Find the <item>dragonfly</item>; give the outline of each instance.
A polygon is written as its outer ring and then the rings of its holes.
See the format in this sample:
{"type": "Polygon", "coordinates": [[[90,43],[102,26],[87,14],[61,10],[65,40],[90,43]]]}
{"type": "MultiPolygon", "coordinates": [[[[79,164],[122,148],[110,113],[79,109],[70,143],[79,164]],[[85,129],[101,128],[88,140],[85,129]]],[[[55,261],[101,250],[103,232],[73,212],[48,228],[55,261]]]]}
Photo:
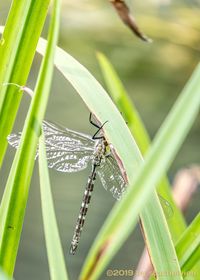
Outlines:
{"type": "MultiPolygon", "coordinates": [[[[88,121],[98,129],[92,137],[88,135],[65,128],[48,121],[43,121],[43,129],[45,137],[46,152],[48,164],[48,167],[63,172],[75,172],[80,171],[86,168],[89,162],[91,162],[92,167],[85,190],[79,214],[71,244],[70,253],[74,254],[78,246],[80,238],[91,197],[92,192],[94,187],[94,183],[96,179],[96,175],[98,175],[102,184],[105,189],[110,191],[115,199],[119,200],[122,196],[125,190],[127,185],[123,177],[118,164],[111,151],[110,146],[103,135],[101,134],[104,124],[100,126],[92,120],[92,115],[91,113],[88,121]]],[[[18,148],[21,136],[21,132],[8,136],[8,141],[11,146],[18,148]]],[[[36,157],[38,156],[38,151],[36,157]]]]}
{"type": "MultiPolygon", "coordinates": [[[[54,123],[44,120],[42,124],[45,137],[46,152],[48,164],[48,167],[61,172],[75,172],[83,170],[87,167],[89,162],[91,163],[91,170],[85,189],[77,221],[71,243],[70,253],[74,255],[77,249],[80,239],[93,190],[97,174],[103,186],[106,190],[110,191],[115,199],[120,200],[125,192],[128,184],[127,183],[125,172],[120,165],[119,161],[116,157],[116,154],[113,148],[107,141],[103,133],[103,127],[108,121],[104,122],[102,125],[92,120],[92,115],[90,112],[89,121],[97,130],[93,136],[88,135],[68,129],[54,123]]],[[[11,146],[18,148],[21,136],[21,132],[17,133],[11,134],[8,137],[8,141],[11,146]]],[[[171,212],[169,202],[160,196],[161,203],[165,212],[171,212]]],[[[36,159],[38,155],[38,151],[36,152],[36,159]]]]}

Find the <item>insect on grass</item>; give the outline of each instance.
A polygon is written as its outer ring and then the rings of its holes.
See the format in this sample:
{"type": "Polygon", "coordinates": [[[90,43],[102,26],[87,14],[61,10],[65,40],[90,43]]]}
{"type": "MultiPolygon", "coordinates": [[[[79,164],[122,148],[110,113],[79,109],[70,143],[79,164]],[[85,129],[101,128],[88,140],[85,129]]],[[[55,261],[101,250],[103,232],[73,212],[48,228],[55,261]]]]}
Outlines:
{"type": "MultiPolygon", "coordinates": [[[[65,128],[48,121],[43,121],[43,129],[45,137],[46,153],[49,167],[61,172],[76,172],[85,169],[90,162],[92,166],[85,189],[82,202],[74,232],[71,244],[70,253],[74,254],[76,251],[84,224],[96,178],[98,176],[103,186],[106,190],[110,191],[115,199],[120,200],[127,187],[127,181],[125,172],[123,169],[121,161],[117,156],[114,149],[107,141],[103,133],[103,125],[109,125],[108,120],[101,125],[92,120],[92,114],[90,113],[89,122],[98,129],[93,136],[88,135],[65,128]]],[[[16,134],[12,134],[8,136],[8,141],[13,147],[18,148],[21,136],[21,132],[16,134]]],[[[160,196],[159,197],[165,213],[169,217],[173,212],[170,203],[160,196]]],[[[38,151],[36,157],[38,156],[38,151]]]]}

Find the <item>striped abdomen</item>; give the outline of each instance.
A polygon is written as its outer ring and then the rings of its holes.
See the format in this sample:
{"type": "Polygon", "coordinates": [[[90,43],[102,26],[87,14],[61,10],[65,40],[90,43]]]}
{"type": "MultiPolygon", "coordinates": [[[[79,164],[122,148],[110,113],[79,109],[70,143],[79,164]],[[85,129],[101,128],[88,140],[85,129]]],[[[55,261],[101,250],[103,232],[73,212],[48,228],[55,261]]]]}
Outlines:
{"type": "Polygon", "coordinates": [[[90,201],[92,192],[94,187],[94,183],[96,176],[96,171],[95,173],[96,166],[94,166],[90,177],[89,177],[88,181],[84,194],[81,207],[80,210],[79,215],[74,232],[74,233],[71,244],[70,252],[71,254],[75,254],[80,238],[83,227],[85,220],[86,215],[90,201]]]}

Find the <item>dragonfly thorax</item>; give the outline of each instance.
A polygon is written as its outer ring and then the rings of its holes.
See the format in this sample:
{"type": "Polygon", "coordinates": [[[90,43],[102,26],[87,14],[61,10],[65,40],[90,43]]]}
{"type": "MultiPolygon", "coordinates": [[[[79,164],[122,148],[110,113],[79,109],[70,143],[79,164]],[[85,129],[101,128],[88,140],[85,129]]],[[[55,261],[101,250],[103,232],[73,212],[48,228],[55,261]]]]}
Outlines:
{"type": "Polygon", "coordinates": [[[93,155],[93,164],[94,164],[98,166],[101,164],[102,160],[106,159],[105,158],[110,152],[109,146],[106,140],[104,139],[99,139],[96,143],[93,155]]]}

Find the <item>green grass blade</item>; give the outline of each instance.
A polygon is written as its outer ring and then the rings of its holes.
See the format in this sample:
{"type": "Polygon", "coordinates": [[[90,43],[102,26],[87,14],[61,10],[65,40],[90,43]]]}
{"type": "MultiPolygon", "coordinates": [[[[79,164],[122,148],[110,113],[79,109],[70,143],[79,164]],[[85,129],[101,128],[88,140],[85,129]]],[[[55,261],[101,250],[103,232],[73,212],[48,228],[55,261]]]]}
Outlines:
{"type": "Polygon", "coordinates": [[[158,275],[157,279],[169,279],[166,277],[160,277],[159,274],[162,274],[163,271],[168,272],[174,271],[180,275],[175,279],[182,279],[179,265],[175,250],[169,231],[161,205],[159,204],[159,200],[154,191],[153,194],[149,198],[144,207],[140,215],[143,232],[144,237],[146,245],[148,249],[153,266],[155,271],[158,275]]]}
{"type": "MultiPolygon", "coordinates": [[[[112,98],[121,112],[127,122],[131,132],[135,139],[142,154],[145,155],[150,145],[150,138],[140,117],[136,109],[117,74],[113,67],[107,58],[101,53],[97,53],[97,57],[107,86],[109,92],[112,98]]],[[[176,241],[185,229],[186,227],[184,219],[182,214],[174,202],[171,194],[169,182],[164,176],[159,183],[158,187],[159,193],[163,195],[170,203],[173,209],[173,217],[167,220],[173,240],[176,241]]]]}
{"type": "Polygon", "coordinates": [[[7,146],[7,135],[10,134],[13,126],[16,115],[21,99],[22,93],[18,92],[15,87],[7,86],[2,86],[3,83],[12,82],[21,85],[25,85],[26,83],[35,52],[37,43],[43,27],[47,12],[50,0],[13,0],[9,14],[0,44],[0,59],[1,63],[0,72],[0,144],[1,142],[0,151],[0,168],[2,163],[7,146]]]}
{"type": "Polygon", "coordinates": [[[106,57],[102,53],[98,52],[97,55],[98,60],[108,91],[111,96],[112,100],[116,103],[125,120],[127,121],[129,128],[133,135],[140,150],[143,155],[145,154],[150,145],[150,139],[147,132],[137,111],[122,83],[113,67],[106,57]]]}
{"type": "Polygon", "coordinates": [[[48,170],[46,155],[44,140],[44,137],[42,133],[39,140],[39,164],[40,182],[41,198],[44,229],[49,266],[51,280],[66,280],[68,279],[66,270],[64,257],[60,240],[59,235],[56,219],[53,202],[49,177],[48,170]]]}
{"type": "Polygon", "coordinates": [[[3,207],[1,207],[1,215],[0,226],[2,230],[0,241],[0,264],[5,271],[10,275],[12,275],[14,268],[21,232],[28,195],[31,177],[34,164],[35,154],[40,133],[41,125],[45,112],[49,94],[49,90],[53,71],[53,67],[54,53],[57,41],[59,24],[59,11],[60,1],[58,0],[54,2],[54,9],[50,27],[47,47],[38,78],[35,91],[28,114],[26,119],[24,128],[22,134],[20,145],[15,157],[9,176],[3,198],[3,207]]]}
{"type": "Polygon", "coordinates": [[[200,215],[199,213],[189,226],[184,232],[178,241],[176,245],[177,256],[178,256],[180,264],[181,267],[183,272],[186,272],[191,270],[198,260],[200,260],[200,215]]]}
{"type": "MultiPolygon", "coordinates": [[[[191,258],[191,262],[195,263],[196,261],[196,263],[192,268],[191,270],[186,268],[183,268],[187,270],[186,271],[185,273],[183,269],[183,278],[187,280],[191,280],[189,279],[195,280],[199,280],[200,263],[200,261],[199,257],[194,262],[193,257],[193,255],[191,258]]],[[[199,256],[199,252],[200,249],[198,249],[198,255],[196,256],[199,256]]]]}
{"type": "MultiPolygon", "coordinates": [[[[114,100],[125,119],[128,121],[128,125],[143,155],[145,154],[150,145],[150,139],[138,113],[135,107],[132,103],[123,85],[114,69],[111,64],[106,57],[102,54],[98,52],[97,56],[105,81],[112,98],[114,100]]],[[[159,210],[155,202],[155,198],[147,204],[141,215],[141,221],[145,239],[148,249],[151,255],[151,259],[157,272],[161,266],[164,271],[169,271],[169,267],[167,267],[167,261],[163,260],[162,255],[168,248],[168,242],[163,242],[164,238],[167,233],[168,229],[167,227],[161,224],[162,215],[160,215],[159,210]],[[165,268],[163,267],[162,262],[164,261],[165,268]],[[167,246],[163,246],[164,243],[167,246]]],[[[162,194],[164,193],[166,195],[164,197],[169,201],[173,209],[173,217],[168,218],[168,223],[174,242],[181,235],[185,228],[185,225],[183,217],[180,211],[176,206],[172,199],[169,184],[167,178],[163,178],[159,184],[159,190],[163,189],[162,194]]],[[[173,257],[173,255],[170,256],[170,251],[168,252],[169,258],[170,261],[173,257]]]]}
{"type": "MultiPolygon", "coordinates": [[[[55,66],[72,85],[83,100],[90,111],[94,113],[94,114],[101,123],[108,121],[109,125],[104,125],[104,131],[106,136],[114,146],[116,149],[120,158],[126,158],[123,162],[126,170],[128,174],[129,180],[132,181],[135,176],[132,171],[133,169],[137,170],[138,164],[141,160],[141,155],[128,128],[125,123],[121,115],[106,92],[93,76],[91,75],[89,71],[76,60],[62,49],[57,47],[55,57],[55,66]],[[129,152],[132,151],[132,154],[129,152]]],[[[45,45],[46,47],[46,42],[44,39],[40,39],[37,49],[40,54],[44,55],[45,45]]]]}

